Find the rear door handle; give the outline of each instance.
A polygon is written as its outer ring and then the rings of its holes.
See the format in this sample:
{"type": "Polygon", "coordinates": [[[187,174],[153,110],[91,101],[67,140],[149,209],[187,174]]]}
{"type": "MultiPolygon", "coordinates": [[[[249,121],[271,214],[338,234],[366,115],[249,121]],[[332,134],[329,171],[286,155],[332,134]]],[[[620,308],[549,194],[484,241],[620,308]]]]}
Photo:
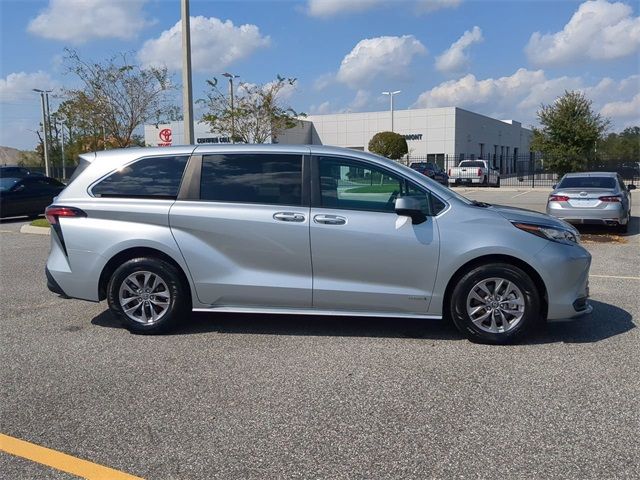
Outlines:
{"type": "Polygon", "coordinates": [[[305,222],[305,217],[303,214],[294,212],[279,212],[272,215],[275,220],[287,222],[305,222]]]}
{"type": "Polygon", "coordinates": [[[347,219],[344,217],[333,215],[315,215],[314,220],[316,223],[332,225],[342,225],[346,224],[347,219]]]}

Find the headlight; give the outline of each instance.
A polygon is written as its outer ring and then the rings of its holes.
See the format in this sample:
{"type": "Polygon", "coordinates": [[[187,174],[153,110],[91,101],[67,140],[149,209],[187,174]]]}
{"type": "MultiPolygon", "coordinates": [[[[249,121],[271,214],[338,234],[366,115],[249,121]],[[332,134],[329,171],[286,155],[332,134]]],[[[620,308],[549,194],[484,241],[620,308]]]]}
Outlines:
{"type": "Polygon", "coordinates": [[[578,232],[562,228],[543,225],[520,223],[512,223],[515,227],[543,238],[565,244],[578,244],[580,239],[578,232]]]}

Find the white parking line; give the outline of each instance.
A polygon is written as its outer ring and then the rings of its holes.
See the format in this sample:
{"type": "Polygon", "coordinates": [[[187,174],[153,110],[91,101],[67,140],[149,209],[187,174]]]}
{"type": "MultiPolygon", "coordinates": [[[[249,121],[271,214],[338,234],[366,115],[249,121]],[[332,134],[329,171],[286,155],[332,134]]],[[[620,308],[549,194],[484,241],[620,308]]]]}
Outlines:
{"type": "Polygon", "coordinates": [[[640,280],[640,277],[630,276],[622,276],[602,275],[595,275],[591,274],[588,276],[595,278],[608,278],[617,279],[636,280],[640,280]]]}
{"type": "Polygon", "coordinates": [[[525,195],[532,192],[532,190],[528,190],[530,191],[526,191],[518,194],[510,198],[514,198],[525,195]]]}

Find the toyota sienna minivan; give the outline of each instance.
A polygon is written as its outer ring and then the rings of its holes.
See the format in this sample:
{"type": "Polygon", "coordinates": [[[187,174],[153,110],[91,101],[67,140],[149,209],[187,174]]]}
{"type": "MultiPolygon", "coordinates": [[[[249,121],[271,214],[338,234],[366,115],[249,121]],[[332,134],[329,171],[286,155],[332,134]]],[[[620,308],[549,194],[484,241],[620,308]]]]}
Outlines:
{"type": "Polygon", "coordinates": [[[578,232],[569,224],[541,213],[471,201],[419,173],[390,160],[364,152],[320,146],[230,145],[125,149],[83,154],[72,180],[45,213],[52,226],[51,249],[46,268],[48,289],[62,296],[97,302],[106,299],[111,311],[136,333],[163,333],[189,318],[191,311],[331,315],[435,319],[448,318],[471,340],[486,343],[510,343],[544,321],[576,317],[592,311],[587,299],[590,255],[580,244],[578,232]]]}

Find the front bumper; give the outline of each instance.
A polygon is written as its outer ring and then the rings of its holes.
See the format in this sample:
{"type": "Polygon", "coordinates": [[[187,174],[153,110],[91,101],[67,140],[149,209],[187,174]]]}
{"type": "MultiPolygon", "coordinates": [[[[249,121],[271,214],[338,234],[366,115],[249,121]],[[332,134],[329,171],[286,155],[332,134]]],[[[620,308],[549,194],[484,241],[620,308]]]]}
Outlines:
{"type": "Polygon", "coordinates": [[[578,317],[591,313],[592,308],[588,301],[589,293],[589,270],[591,262],[591,256],[588,251],[579,245],[567,245],[555,242],[550,242],[547,246],[536,255],[536,259],[543,268],[539,271],[545,283],[548,297],[548,320],[564,320],[578,317]]]}

